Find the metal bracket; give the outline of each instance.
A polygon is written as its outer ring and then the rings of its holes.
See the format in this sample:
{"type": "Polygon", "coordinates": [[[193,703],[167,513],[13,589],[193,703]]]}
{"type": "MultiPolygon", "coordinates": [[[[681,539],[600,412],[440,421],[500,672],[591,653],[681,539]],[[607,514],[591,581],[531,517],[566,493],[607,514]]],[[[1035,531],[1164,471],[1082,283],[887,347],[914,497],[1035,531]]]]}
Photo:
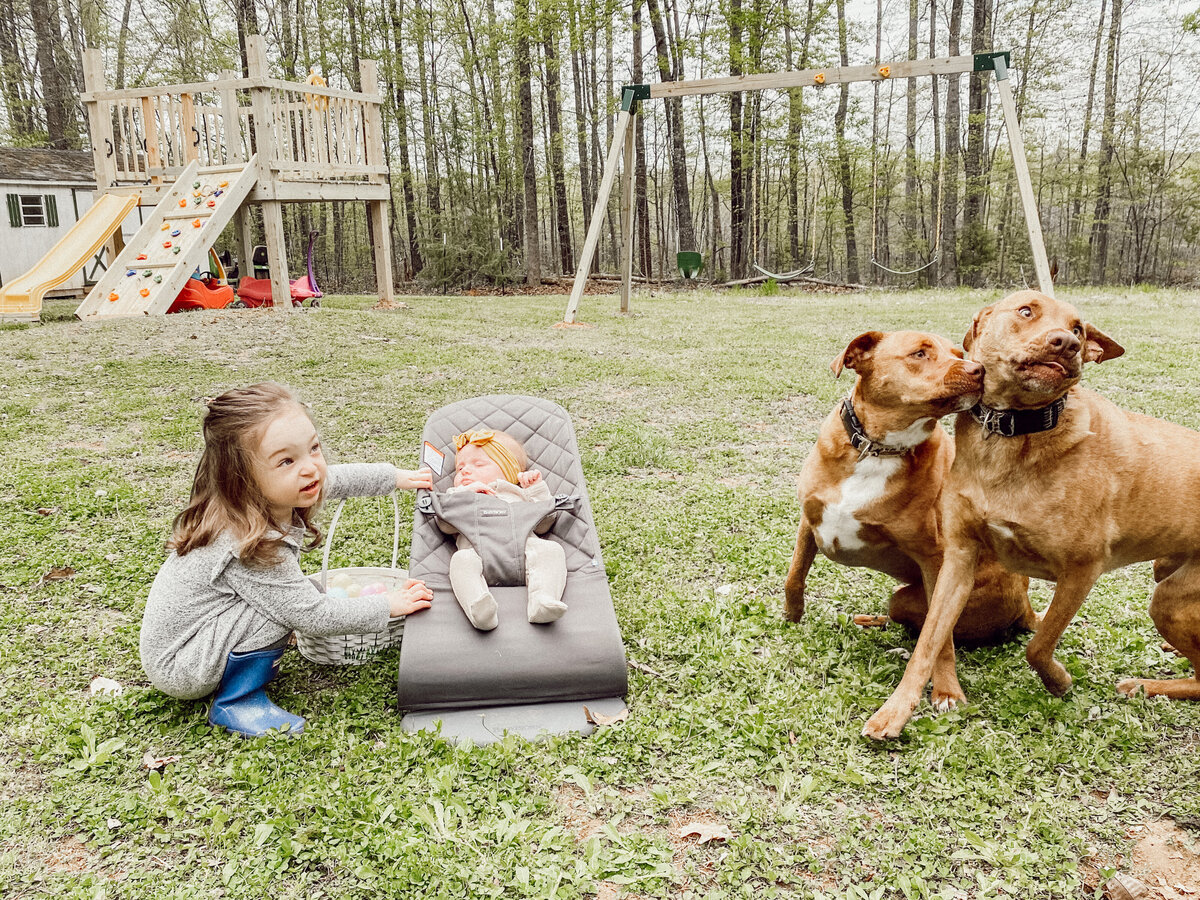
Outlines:
{"type": "Polygon", "coordinates": [[[650,84],[632,84],[623,86],[621,94],[622,97],[621,106],[622,111],[627,111],[633,114],[637,113],[637,105],[639,102],[651,99],[650,89],[650,84]]]}
{"type": "Polygon", "coordinates": [[[1001,72],[1005,71],[1011,67],[1011,51],[999,51],[995,52],[974,54],[974,72],[996,71],[999,78],[1001,72]],[[996,65],[999,60],[1004,69],[1002,69],[996,65]]]}

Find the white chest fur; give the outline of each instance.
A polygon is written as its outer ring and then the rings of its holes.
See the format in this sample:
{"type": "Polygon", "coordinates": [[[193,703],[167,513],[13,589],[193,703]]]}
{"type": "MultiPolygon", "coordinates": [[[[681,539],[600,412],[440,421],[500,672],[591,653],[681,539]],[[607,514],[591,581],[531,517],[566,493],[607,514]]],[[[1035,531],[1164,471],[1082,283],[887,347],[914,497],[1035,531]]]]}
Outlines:
{"type": "Polygon", "coordinates": [[[820,524],[816,529],[815,537],[823,553],[831,557],[841,550],[848,551],[861,550],[867,546],[860,536],[860,521],[855,514],[885,494],[888,480],[901,468],[902,460],[897,457],[865,457],[857,461],[853,473],[842,482],[840,497],[836,502],[828,504],[823,510],[820,524]]]}

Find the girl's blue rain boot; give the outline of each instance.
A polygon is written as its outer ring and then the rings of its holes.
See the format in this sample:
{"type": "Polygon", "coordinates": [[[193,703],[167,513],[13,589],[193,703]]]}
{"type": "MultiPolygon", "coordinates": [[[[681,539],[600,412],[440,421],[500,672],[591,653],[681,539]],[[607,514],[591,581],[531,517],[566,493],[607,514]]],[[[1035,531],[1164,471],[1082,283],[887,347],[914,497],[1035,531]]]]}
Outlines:
{"type": "Polygon", "coordinates": [[[302,731],[306,720],[302,717],[288,713],[272,703],[265,693],[265,687],[276,675],[285,647],[269,648],[241,653],[233,652],[229,654],[224,674],[215,695],[208,717],[209,724],[225,728],[234,733],[249,737],[260,737],[274,728],[293,737],[302,731]]]}

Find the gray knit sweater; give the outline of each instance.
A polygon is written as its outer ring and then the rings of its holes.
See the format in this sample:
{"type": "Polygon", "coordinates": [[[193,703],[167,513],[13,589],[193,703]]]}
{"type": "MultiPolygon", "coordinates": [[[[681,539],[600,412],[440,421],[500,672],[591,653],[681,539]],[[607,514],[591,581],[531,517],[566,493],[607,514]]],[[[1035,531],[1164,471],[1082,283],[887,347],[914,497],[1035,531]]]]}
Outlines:
{"type": "MultiPolygon", "coordinates": [[[[260,649],[296,631],[319,636],[384,631],[389,620],[389,603],[384,595],[336,600],[323,596],[302,572],[298,558],[304,530],[294,526],[283,539],[284,548],[275,564],[264,567],[249,566],[238,559],[234,536],[227,531],[206,546],[180,556],[172,551],[152,583],[143,618],[140,639],[141,662],[152,684],[165,693],[181,699],[201,698],[212,692],[220,682],[229,652],[260,649]]],[[[329,466],[326,499],[385,495],[396,488],[397,468],[385,463],[329,466]]]]}

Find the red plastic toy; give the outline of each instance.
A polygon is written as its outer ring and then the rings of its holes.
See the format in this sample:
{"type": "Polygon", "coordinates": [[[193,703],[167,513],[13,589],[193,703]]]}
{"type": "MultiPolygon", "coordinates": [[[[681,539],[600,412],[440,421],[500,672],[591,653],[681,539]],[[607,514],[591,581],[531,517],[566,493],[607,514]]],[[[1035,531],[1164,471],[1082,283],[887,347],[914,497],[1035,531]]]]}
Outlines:
{"type": "Polygon", "coordinates": [[[197,309],[221,309],[230,305],[235,298],[234,289],[230,286],[221,284],[215,278],[202,280],[193,277],[188,279],[184,287],[167,311],[173,313],[197,309]]]}
{"type": "MultiPolygon", "coordinates": [[[[305,299],[310,301],[310,306],[320,306],[319,300],[323,295],[316,281],[313,265],[313,251],[316,238],[320,232],[314,230],[310,232],[306,257],[307,261],[307,275],[290,282],[290,292],[293,306],[302,306],[305,299]]],[[[245,276],[240,279],[237,290],[239,302],[234,305],[241,306],[257,307],[273,304],[270,279],[262,279],[245,276]]]]}

